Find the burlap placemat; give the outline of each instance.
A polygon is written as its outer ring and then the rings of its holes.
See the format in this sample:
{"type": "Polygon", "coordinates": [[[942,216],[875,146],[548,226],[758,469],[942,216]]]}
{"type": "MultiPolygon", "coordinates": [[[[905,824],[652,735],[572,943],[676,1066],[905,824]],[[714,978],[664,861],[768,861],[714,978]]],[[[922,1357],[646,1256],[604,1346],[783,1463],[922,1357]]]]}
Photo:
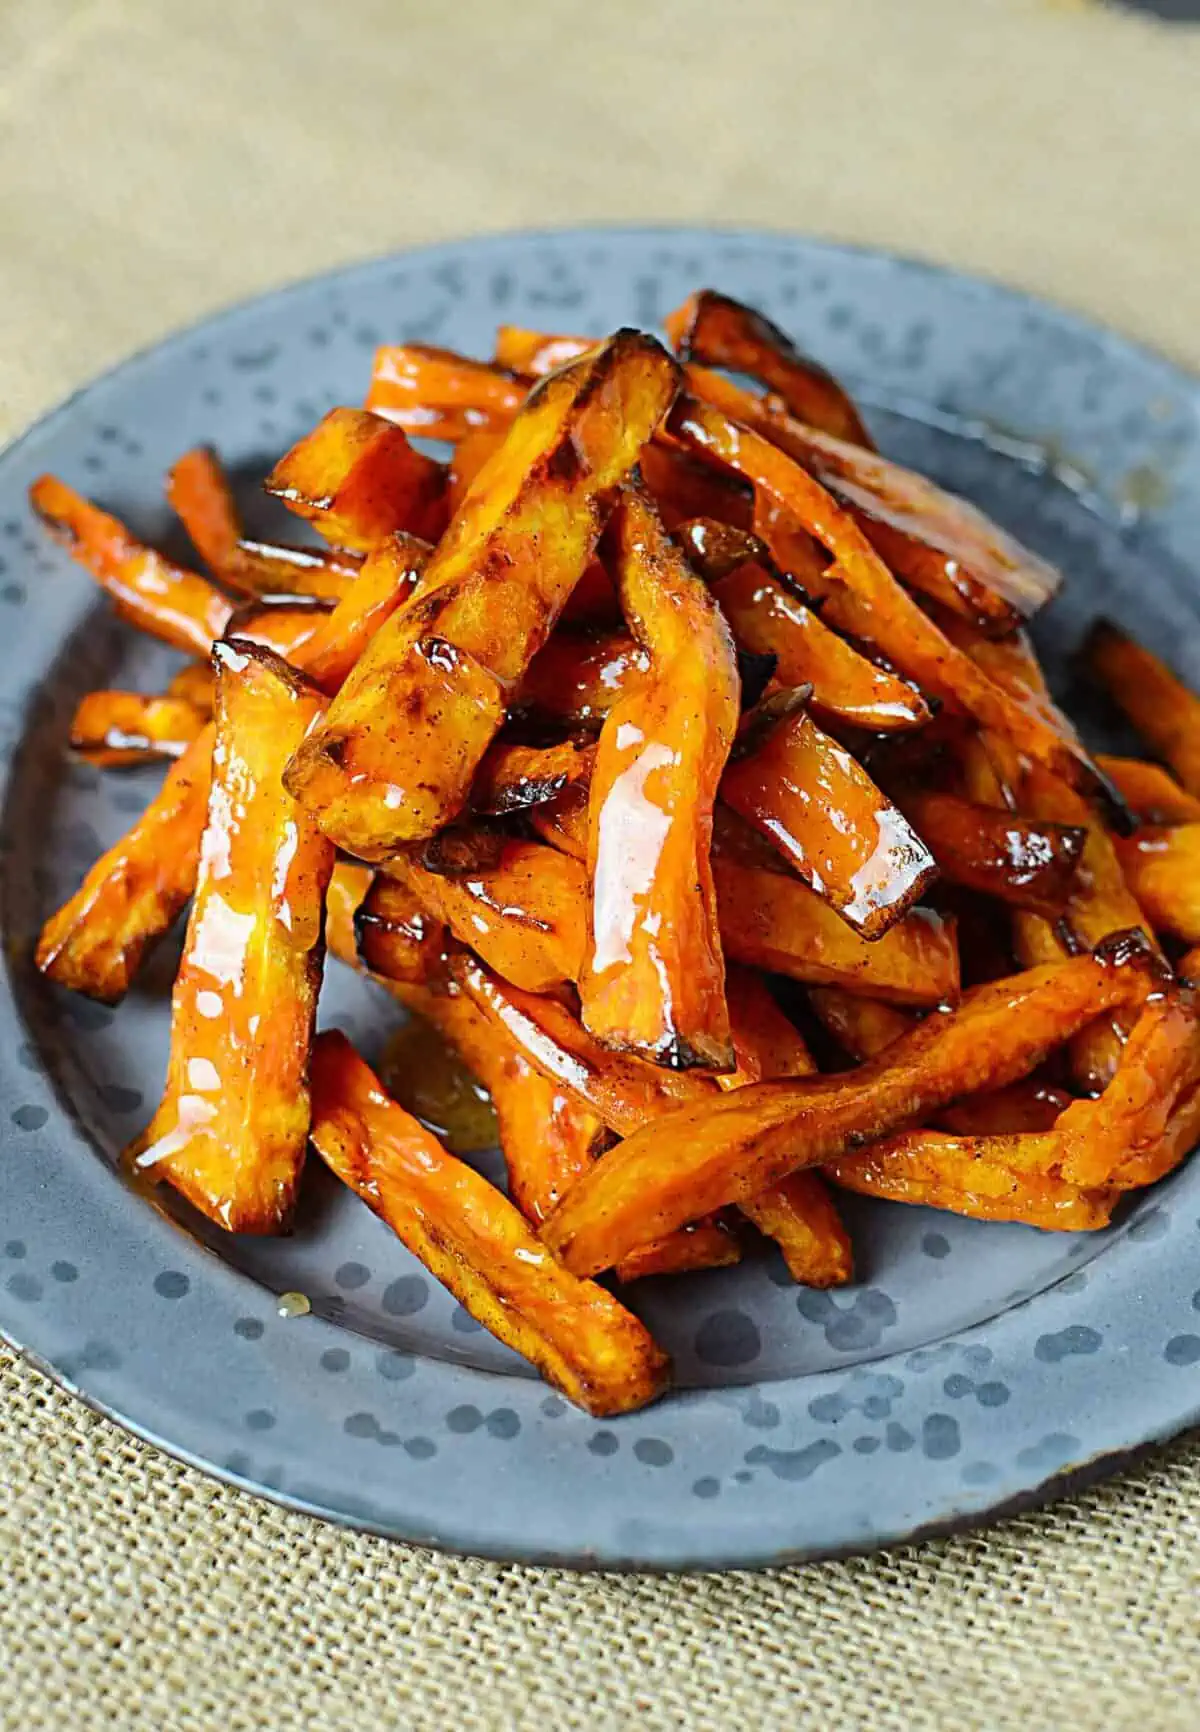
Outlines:
{"type": "MultiPolygon", "coordinates": [[[[1200,34],[1073,0],[742,0],[737,7],[676,1],[502,6],[362,0],[309,9],[275,0],[0,0],[0,436],[130,349],[236,295],[349,258],[443,235],[523,225],[638,219],[763,223],[893,246],[1005,278],[1091,312],[1200,367],[1195,171],[1200,161],[1200,34]]],[[[1200,1718],[1200,1446],[1179,1445],[1110,1487],[984,1534],[862,1562],[724,1579],[593,1580],[442,1559],[324,1528],[228,1491],[142,1447],[0,1354],[0,1724],[5,1728],[405,1728],[744,1728],[1185,1729],[1200,1718]]]]}

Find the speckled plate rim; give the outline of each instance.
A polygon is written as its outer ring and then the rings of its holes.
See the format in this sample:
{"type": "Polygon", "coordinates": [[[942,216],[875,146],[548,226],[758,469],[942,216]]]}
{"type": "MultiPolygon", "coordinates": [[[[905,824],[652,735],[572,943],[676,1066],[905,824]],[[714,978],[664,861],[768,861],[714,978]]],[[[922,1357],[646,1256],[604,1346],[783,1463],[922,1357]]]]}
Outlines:
{"type": "MultiPolygon", "coordinates": [[[[452,1552],[573,1567],[650,1570],[754,1567],[871,1549],[1018,1508],[1200,1422],[1200,1295],[1188,1270],[1200,1225],[1200,1181],[1187,1168],[1140,1205],[1131,1225],[1086,1267],[1026,1302],[937,1346],[806,1379],[675,1394],[648,1412],[602,1423],[575,1412],[536,1382],[393,1353],[353,1338],[335,1402],[314,1367],[349,1338],[331,1322],[279,1320],[272,1297],[125,1191],[39,1069],[21,1063],[23,1026],[10,971],[0,986],[0,1234],[4,1241],[0,1334],[88,1405],[184,1461],[304,1513],[452,1552]],[[846,1423],[876,1426],[869,1451],[849,1439],[846,1423]],[[469,1411],[467,1429],[446,1422],[469,1411]]],[[[329,273],[241,304],[140,352],[54,409],[0,455],[0,481],[40,464],[69,419],[124,392],[204,338],[227,338],[305,297],[345,296],[389,273],[469,269],[535,251],[554,262],[597,248],[634,268],[657,250],[774,261],[781,270],[872,271],[1011,316],[1128,369],[1196,418],[1200,388],[1166,361],[1086,321],[999,286],[868,250],[744,230],[595,228],[444,243],[329,273]]],[[[0,646],[0,677],[25,715],[62,639],[11,632],[0,646]]],[[[1175,551],[1200,563],[1200,466],[1193,462],[1187,487],[1154,515],[1154,529],[1175,551]]]]}

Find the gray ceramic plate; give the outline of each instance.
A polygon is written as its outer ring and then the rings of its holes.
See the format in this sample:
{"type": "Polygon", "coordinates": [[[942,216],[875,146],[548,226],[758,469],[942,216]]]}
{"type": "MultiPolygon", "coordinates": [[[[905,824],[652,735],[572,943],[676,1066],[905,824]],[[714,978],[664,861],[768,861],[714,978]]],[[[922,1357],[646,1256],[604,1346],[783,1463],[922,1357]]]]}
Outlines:
{"type": "MultiPolygon", "coordinates": [[[[161,491],[165,463],[197,439],[213,441],[250,481],[330,404],[362,399],[373,346],[384,337],[431,340],[486,354],[497,321],[599,333],[625,321],[652,326],[693,287],[711,283],[757,303],[858,391],[885,448],[967,494],[1067,570],[1069,587],[1038,633],[1060,688],[1070,685],[1068,654],[1094,611],[1113,612],[1199,680],[1200,389],[1164,362],[1060,312],[996,287],[894,259],[782,237],[702,231],[606,231],[490,239],[430,249],[339,273],[238,308],[125,364],[38,425],[0,460],[0,737],[5,761],[3,923],[8,971],[0,993],[0,1329],[72,1390],[171,1452],[289,1505],[391,1535],[493,1557],[630,1568],[749,1566],[855,1549],[978,1518],[1196,1421],[1200,1406],[1200,1167],[1180,1172],[1099,1237],[1054,1236],[889,1205],[851,1205],[860,1283],[833,1296],[794,1288],[768,1252],[733,1269],[641,1286],[634,1301],[676,1356],[679,1389],[649,1412],[601,1424],[571,1409],[466,1317],[358,1202],[311,1169],[296,1234],[272,1244],[221,1237],[190,1218],[159,1215],[114,1170],[115,1155],[146,1118],[162,1083],[172,956],[163,953],[117,1013],[48,990],[28,966],[38,922],[148,799],[153,775],[103,775],[68,761],[64,739],[77,695],[98,683],[158,683],[171,659],[110,620],[86,578],[38,535],[25,502],[29,481],[51,468],[113,506],[151,537],[170,533],[161,491]],[[311,1317],[281,1318],[276,1296],[295,1289],[312,1297],[311,1317]]],[[[370,988],[333,968],[321,1009],[373,1053],[392,1013],[370,988]]]]}

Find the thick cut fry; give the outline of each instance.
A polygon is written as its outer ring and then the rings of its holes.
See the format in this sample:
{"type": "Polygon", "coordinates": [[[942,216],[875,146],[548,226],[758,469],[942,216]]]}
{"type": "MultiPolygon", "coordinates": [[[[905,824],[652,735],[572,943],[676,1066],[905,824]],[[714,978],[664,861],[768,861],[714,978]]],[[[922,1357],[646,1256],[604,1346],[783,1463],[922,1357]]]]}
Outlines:
{"type": "Polygon", "coordinates": [[[507,698],[548,635],[595,548],[608,500],[661,418],[675,389],[675,366],[652,339],[621,331],[590,358],[543,382],[517,417],[504,444],[476,478],[453,524],[427,568],[423,586],[411,606],[378,632],[326,717],[288,767],[288,785],[314,812],[330,837],[363,858],[381,858],[402,842],[432,833],[456,815],[467,799],[471,780],[505,713],[507,698]]]}
{"type": "Polygon", "coordinates": [[[208,655],[214,640],[224,632],[234,607],[230,600],[200,575],[176,565],[134,538],[120,521],[101,510],[54,476],[42,475],[30,489],[30,504],[52,536],[77,559],[109,595],[121,614],[141,629],[188,654],[208,655]]]}
{"type": "Polygon", "coordinates": [[[414,449],[401,428],[368,411],[344,407],[334,408],[277,463],[265,483],[266,488],[334,545],[369,552],[383,537],[399,529],[435,542],[446,526],[445,468],[414,449]]]}
{"type": "Polygon", "coordinates": [[[930,1131],[915,1131],[881,1142],[860,1154],[842,1156],[826,1165],[827,1175],[845,1189],[898,1202],[929,1206],[981,1220],[1013,1222],[1058,1231],[1093,1231],[1107,1226],[1117,1194],[1110,1190],[1083,1190],[1054,1176],[1014,1172],[1000,1160],[988,1158],[987,1138],[962,1138],[930,1131]]]}
{"type": "MultiPolygon", "coordinates": [[[[171,770],[158,796],[126,834],[97,861],[78,892],[47,922],[37,946],[37,966],[55,981],[110,1003],[122,998],[147,951],[170,927],[193,891],[207,806],[213,738],[210,724],[171,770]]],[[[385,545],[357,585],[331,613],[316,613],[303,641],[289,649],[277,640],[273,646],[313,672],[324,690],[335,691],[377,625],[407,594],[417,556],[393,560],[385,545]]],[[[278,625],[288,609],[264,609],[268,622],[278,625]]],[[[396,537],[396,548],[408,545],[396,537]]]]}
{"type": "Polygon", "coordinates": [[[299,595],[335,602],[341,599],[358,578],[365,556],[348,549],[311,547],[243,539],[238,541],[231,554],[223,575],[249,593],[299,595]]]}
{"type": "Polygon", "coordinates": [[[641,1323],[600,1286],[575,1280],[546,1250],[516,1208],[471,1168],[445,1151],[433,1136],[386,1095],[371,1071],[339,1033],[326,1033],[317,1041],[313,1055],[313,1144],[329,1167],[387,1222],[404,1244],[481,1324],[531,1362],[568,1397],[597,1416],[628,1411],[652,1401],[665,1385],[669,1364],[641,1323]]]}
{"type": "Polygon", "coordinates": [[[682,524],[697,518],[716,521],[749,532],[753,527],[754,507],[753,489],[740,477],[720,471],[656,440],[644,447],[639,463],[643,481],[668,529],[674,533],[682,524]]]}
{"type": "Polygon", "coordinates": [[[1139,824],[1166,825],[1200,822],[1200,797],[1183,789],[1170,773],[1153,762],[1098,754],[1096,764],[1115,786],[1139,824]]]}
{"type": "Polygon", "coordinates": [[[734,648],[727,626],[704,583],[690,570],[644,495],[628,489],[612,523],[618,589],[628,622],[651,656],[651,674],[609,714],[598,742],[590,790],[588,872],[591,891],[590,940],[579,984],[584,1026],[604,1044],[639,1053],[670,1068],[733,1069],[733,1058],[724,993],[724,967],[711,865],[712,809],[737,725],[740,689],[734,648]]]}
{"type": "Polygon", "coordinates": [[[590,781],[595,757],[595,745],[568,740],[548,747],[533,747],[498,740],[485,755],[472,786],[470,803],[474,812],[497,815],[519,811],[551,801],[569,789],[586,789],[590,781]]]}
{"type": "Polygon", "coordinates": [[[849,394],[819,362],[801,352],[780,328],[750,307],[716,291],[707,288],[693,294],[664,321],[669,338],[680,359],[728,369],[757,379],[801,422],[872,451],[875,446],[849,394]]]}
{"type": "Polygon", "coordinates": [[[929,849],[946,879],[1054,919],[1063,912],[1074,885],[1087,836],[1087,828],[1025,818],[950,795],[932,792],[902,794],[900,804],[929,849]]]}
{"type": "Polygon", "coordinates": [[[378,873],[357,901],[353,917],[354,951],[368,969],[389,981],[424,986],[437,974],[446,949],[447,929],[445,921],[432,914],[406,884],[378,873]]]}
{"type": "Polygon", "coordinates": [[[1108,621],[1095,624],[1084,649],[1085,662],[1154,753],[1165,761],[1188,792],[1200,796],[1200,700],[1158,658],[1108,621]]]}
{"type": "Polygon", "coordinates": [[[515,839],[504,842],[495,865],[452,877],[430,871],[412,858],[396,856],[383,869],[406,886],[422,906],[480,954],[501,976],[530,992],[544,992],[579,979],[586,943],[586,882],[580,865],[565,855],[539,843],[515,839]]]}
{"type": "Polygon", "coordinates": [[[852,755],[818,728],[807,714],[800,710],[778,723],[754,750],[730,763],[721,783],[722,800],[770,839],[797,873],[857,931],[867,938],[877,938],[898,920],[936,874],[934,859],[921,837],[876,786],[852,755]]]}
{"type": "Polygon", "coordinates": [[[726,1091],[761,1081],[812,1074],[818,1069],[800,1032],[777,1004],[761,975],[749,969],[734,965],[727,970],[726,993],[735,1058],[735,1070],[716,1077],[717,1086],[726,1091]]]}
{"type": "Polygon", "coordinates": [[[166,1089],[151,1125],[131,1152],[139,1170],[168,1181],[202,1212],[231,1232],[270,1233],[284,1229],[294,1207],[309,1129],[308,1059],[322,970],[324,898],[333,863],[333,848],[280,785],[280,766],[321,707],[320,695],[278,658],[239,639],[217,647],[218,693],[212,784],[196,894],[172,1001],[172,1041],[166,1089]]]}
{"type": "Polygon", "coordinates": [[[240,517],[228,479],[215,452],[208,446],[198,446],[188,451],[172,466],[167,479],[167,499],[182,522],[194,546],[213,574],[227,579],[240,588],[236,571],[231,569],[234,553],[242,531],[240,517]]]}
{"type": "Polygon", "coordinates": [[[134,824],[91,868],[79,890],[45,923],[36,948],[36,967],[56,983],[109,1004],[122,999],[149,946],[167,931],[186,904],[194,885],[207,806],[214,733],[211,722],[170,770],[161,790],[134,824]]]}
{"type": "Polygon", "coordinates": [[[410,432],[434,439],[456,441],[481,428],[507,427],[523,403],[528,391],[527,383],[496,367],[427,344],[384,345],[376,351],[365,407],[410,432]]]}
{"type": "Polygon", "coordinates": [[[760,528],[776,559],[786,570],[788,563],[779,532],[797,523],[835,556],[824,589],[826,618],[836,627],[875,644],[899,670],[915,679],[924,692],[972,715],[980,725],[997,729],[1029,756],[1089,790],[1099,782],[1098,773],[1077,744],[1064,740],[1035,710],[1016,701],[949,640],[897,583],[851,517],[801,464],[764,437],[686,393],[678,398],[667,419],[667,432],[684,447],[742,475],[753,483],[767,514],[760,528]]]}
{"type": "Polygon", "coordinates": [[[69,741],[71,750],[95,764],[105,767],[135,766],[154,758],[179,758],[206,725],[207,716],[187,700],[169,695],[148,696],[133,692],[104,690],[91,692],[82,699],[73,718],[69,741]]]}
{"type": "Polygon", "coordinates": [[[1011,1083],[1034,1069],[1054,1046],[1110,1007],[1143,1000],[1153,977],[1143,939],[1131,935],[1095,954],[972,990],[954,1012],[926,1020],[875,1061],[842,1075],[754,1085],[680,1110],[631,1135],[575,1185],[546,1224],[542,1237],[575,1272],[592,1273],[611,1266],[641,1240],[756,1193],[795,1170],[830,1163],[858,1144],[874,1140],[938,1110],[957,1096],[1011,1083]]]}
{"type": "Polygon", "coordinates": [[[516,708],[542,720],[570,726],[599,726],[616,703],[647,676],[651,661],[646,651],[625,631],[587,632],[561,626],[532,660],[516,696],[516,708]]]}
{"type": "Polygon", "coordinates": [[[495,454],[506,437],[508,421],[498,427],[482,427],[466,434],[456,445],[449,464],[447,487],[447,506],[451,516],[457,513],[469,488],[485,465],[495,454]]]}
{"type": "Polygon", "coordinates": [[[353,586],[324,619],[297,659],[299,666],[325,693],[336,693],[376,633],[413,593],[432,551],[425,541],[400,531],[384,538],[366,561],[353,586]]]}
{"type": "Polygon", "coordinates": [[[959,989],[958,959],[953,926],[926,908],[913,909],[874,942],[858,936],[823,900],[801,882],[786,875],[746,867],[718,853],[713,865],[725,953],[732,959],[810,983],[841,985],[901,1005],[929,1006],[955,1000],[959,989]]]}
{"type": "Polygon", "coordinates": [[[1128,888],[1158,934],[1168,933],[1191,945],[1200,943],[1200,823],[1194,822],[1170,828],[1150,827],[1141,829],[1131,839],[1117,839],[1114,844],[1128,888]]]}

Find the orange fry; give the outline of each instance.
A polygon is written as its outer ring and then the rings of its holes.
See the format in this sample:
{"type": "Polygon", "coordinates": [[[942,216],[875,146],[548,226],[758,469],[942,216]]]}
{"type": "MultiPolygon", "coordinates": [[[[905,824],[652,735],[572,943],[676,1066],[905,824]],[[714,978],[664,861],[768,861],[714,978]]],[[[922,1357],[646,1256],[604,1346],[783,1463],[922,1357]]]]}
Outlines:
{"type": "Polygon", "coordinates": [[[444,467],[413,449],[401,427],[364,410],[343,407],[330,410],[318,425],[280,459],[265,482],[266,490],[315,527],[332,544],[368,552],[385,536],[399,529],[435,542],[446,524],[444,467]]]}
{"type": "Polygon", "coordinates": [[[590,359],[544,381],[515,420],[502,447],[481,471],[432,559],[414,602],[377,633],[325,719],[288,767],[288,787],[314,810],[327,833],[361,858],[381,858],[403,841],[433,833],[461,810],[480,760],[503,719],[507,699],[551,630],[594,550],[611,490],[622,480],[658,423],[676,386],[673,364],[654,341],[626,331],[617,334],[590,359]]]}
{"type": "Polygon", "coordinates": [[[1158,934],[1169,933],[1190,945],[1200,943],[1200,821],[1170,827],[1148,827],[1139,830],[1132,838],[1114,840],[1117,854],[1128,888],[1158,934]]]}
{"type": "Polygon", "coordinates": [[[562,625],[533,658],[517,693],[516,708],[544,721],[567,725],[598,726],[618,701],[646,676],[651,662],[647,652],[625,631],[587,632],[562,625]]]}
{"type": "Polygon", "coordinates": [[[206,716],[211,716],[215,695],[214,678],[210,660],[188,663],[173,676],[167,687],[167,696],[185,701],[206,716]]]}
{"type": "Polygon", "coordinates": [[[934,859],[922,838],[883,794],[849,752],[815,726],[808,714],[798,710],[775,725],[756,748],[731,762],[720,785],[723,800],[770,840],[793,869],[861,935],[874,939],[893,926],[936,874],[934,859]]]}
{"type": "Polygon", "coordinates": [[[76,709],[71,728],[69,743],[72,750],[92,763],[105,767],[138,765],[156,757],[179,758],[205,726],[207,716],[186,700],[166,695],[147,696],[133,692],[104,690],[87,693],[76,709]]]}
{"type": "Polygon", "coordinates": [[[1097,755],[1097,765],[1116,787],[1139,824],[1166,825],[1200,822],[1200,797],[1183,789],[1170,773],[1157,764],[1132,758],[1097,755]]]}
{"type": "Polygon", "coordinates": [[[624,493],[612,524],[618,590],[628,622],[651,656],[651,673],[613,708],[601,732],[591,779],[588,862],[591,904],[589,943],[579,985],[584,1026],[603,1044],[637,1052],[671,1068],[730,1069],[734,1065],[724,993],[724,966],[710,858],[713,804],[737,725],[740,689],[732,638],[708,591],[667,536],[649,499],[631,488],[624,493]]]}
{"type": "Polygon", "coordinates": [[[470,805],[475,812],[496,815],[520,811],[553,799],[568,789],[586,789],[590,781],[596,748],[569,740],[547,747],[535,747],[500,741],[495,742],[485,755],[472,785],[470,805]]]}
{"type": "Polygon", "coordinates": [[[333,864],[333,848],[281,787],[280,765],[322,706],[319,694],[278,658],[241,640],[229,640],[213,652],[219,674],[213,776],[196,894],[172,1001],[171,1053],[164,1097],[147,1131],[130,1152],[139,1170],[168,1181],[202,1212],[231,1232],[270,1233],[284,1229],[294,1207],[309,1129],[308,1058],[322,969],[324,897],[333,864]]]}
{"type": "Polygon", "coordinates": [[[1074,886],[1088,832],[1086,827],[1030,819],[944,793],[906,793],[899,802],[947,880],[1053,918],[1062,913],[1074,886]]]}
{"type": "Polygon", "coordinates": [[[237,574],[230,569],[241,531],[240,517],[228,479],[215,452],[208,446],[196,446],[179,458],[167,475],[167,499],[182,522],[195,548],[215,576],[229,578],[238,588],[237,574]]]}
{"type": "Polygon", "coordinates": [[[249,593],[300,595],[336,602],[342,598],[358,577],[365,556],[348,549],[295,546],[288,544],[262,542],[243,538],[238,541],[230,556],[224,575],[249,593]]]}
{"type": "Polygon", "coordinates": [[[454,442],[480,429],[506,427],[523,404],[529,386],[496,367],[428,344],[384,345],[376,351],[365,408],[387,418],[410,433],[454,442]]]}
{"type": "Polygon", "coordinates": [[[232,602],[203,577],[183,568],[136,540],[119,520],[107,514],[52,475],[42,475],[30,488],[30,504],[47,529],[91,574],[112,599],[121,614],[141,629],[188,654],[208,655],[214,640],[223,633],[232,611],[232,602]]]}
{"type": "Polygon", "coordinates": [[[543,1229],[544,1240],[574,1271],[592,1273],[613,1265],[638,1241],[752,1195],[797,1169],[830,1163],[854,1147],[927,1116],[958,1096],[1005,1085],[1032,1071],[1052,1048],[1108,1008],[1143,1000],[1152,980],[1144,942],[1128,936],[1097,953],[971,990],[955,1012],[929,1018],[876,1060],[845,1074],[755,1085],[677,1111],[629,1137],[575,1184],[543,1229]]]}
{"type": "Polygon", "coordinates": [[[1085,646],[1084,657],[1088,669],[1101,683],[1154,753],[1167,763],[1187,792],[1200,796],[1200,701],[1161,660],[1108,621],[1095,624],[1085,646]]]}
{"type": "Polygon", "coordinates": [[[546,1250],[516,1208],[475,1171],[443,1149],[436,1139],[391,1099],[342,1035],[330,1032],[319,1037],[312,1056],[313,1144],[328,1166],[364,1200],[480,1323],[526,1358],[572,1400],[598,1416],[628,1411],[652,1401],[665,1384],[669,1364],[641,1323],[601,1287],[575,1279],[546,1250]]]}
{"type": "Polygon", "coordinates": [[[458,442],[449,463],[447,487],[447,504],[451,517],[457,513],[466,494],[476,477],[502,444],[507,434],[508,422],[506,419],[501,425],[482,427],[466,434],[458,442]]]}
{"type": "Polygon", "coordinates": [[[1015,1172],[998,1159],[989,1159],[988,1138],[961,1138],[931,1131],[914,1131],[889,1138],[860,1153],[841,1156],[825,1165],[826,1174],[838,1185],[855,1192],[899,1202],[933,1207],[981,1220],[1016,1222],[1049,1230],[1090,1232],[1107,1226],[1116,1196],[1114,1190],[1085,1190],[1052,1175],[1015,1172]]]}
{"type": "Polygon", "coordinates": [[[368,969],[389,981],[423,987],[437,974],[446,947],[447,931],[445,922],[430,912],[406,884],[378,873],[354,903],[351,951],[368,969]]]}

